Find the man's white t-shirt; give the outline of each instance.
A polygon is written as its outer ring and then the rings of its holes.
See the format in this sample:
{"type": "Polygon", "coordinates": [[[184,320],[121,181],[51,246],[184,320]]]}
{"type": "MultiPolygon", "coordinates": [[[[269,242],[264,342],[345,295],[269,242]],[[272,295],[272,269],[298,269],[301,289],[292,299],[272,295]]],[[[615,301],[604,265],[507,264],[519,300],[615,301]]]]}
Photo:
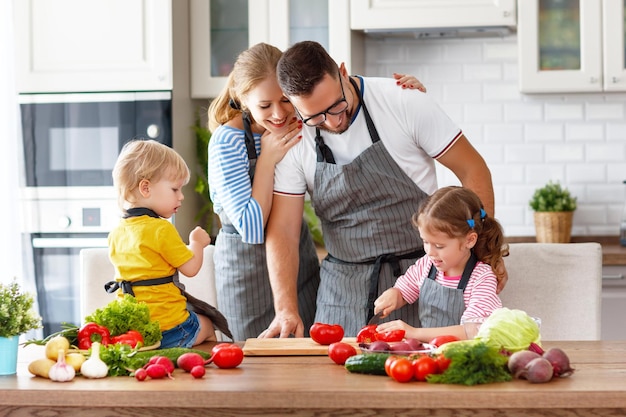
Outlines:
{"type": "MultiPolygon", "coordinates": [[[[461,135],[461,130],[449,117],[428,95],[417,90],[402,89],[395,84],[395,80],[390,78],[380,78],[358,77],[361,84],[365,103],[381,139],[387,150],[402,170],[425,192],[430,195],[438,188],[434,160],[444,154],[461,135]]],[[[307,190],[312,194],[317,159],[315,145],[315,128],[303,125],[303,139],[291,149],[276,167],[275,174],[274,192],[283,195],[304,195],[307,190]]],[[[340,135],[320,131],[324,141],[332,151],[337,165],[348,164],[372,144],[366,123],[363,108],[360,106],[348,130],[340,135]]]]}

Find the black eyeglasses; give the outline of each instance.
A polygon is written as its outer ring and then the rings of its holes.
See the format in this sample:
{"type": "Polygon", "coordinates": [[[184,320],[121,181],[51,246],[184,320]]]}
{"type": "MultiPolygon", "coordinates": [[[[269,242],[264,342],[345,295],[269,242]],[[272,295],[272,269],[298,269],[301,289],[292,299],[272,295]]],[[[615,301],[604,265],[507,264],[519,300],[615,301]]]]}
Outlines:
{"type": "MultiPolygon", "coordinates": [[[[303,119],[303,123],[309,126],[313,127],[318,126],[324,123],[327,118],[327,114],[334,115],[338,115],[346,111],[348,107],[348,103],[346,99],[345,94],[343,87],[342,78],[340,73],[338,73],[341,89],[342,94],[342,98],[332,105],[326,110],[305,119],[303,119]]],[[[301,119],[302,117],[295,106],[294,107],[301,119]]]]}

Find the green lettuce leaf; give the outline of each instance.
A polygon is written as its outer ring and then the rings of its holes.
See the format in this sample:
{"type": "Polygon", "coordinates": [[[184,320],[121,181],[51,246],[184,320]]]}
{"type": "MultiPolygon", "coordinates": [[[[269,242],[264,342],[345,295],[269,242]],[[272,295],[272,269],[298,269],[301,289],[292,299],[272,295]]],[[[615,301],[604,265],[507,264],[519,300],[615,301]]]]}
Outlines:
{"type": "Polygon", "coordinates": [[[490,345],[506,349],[511,352],[527,349],[532,342],[541,345],[539,326],[535,320],[525,312],[517,309],[500,308],[493,311],[491,315],[482,323],[475,338],[477,340],[481,340],[490,345]]]}

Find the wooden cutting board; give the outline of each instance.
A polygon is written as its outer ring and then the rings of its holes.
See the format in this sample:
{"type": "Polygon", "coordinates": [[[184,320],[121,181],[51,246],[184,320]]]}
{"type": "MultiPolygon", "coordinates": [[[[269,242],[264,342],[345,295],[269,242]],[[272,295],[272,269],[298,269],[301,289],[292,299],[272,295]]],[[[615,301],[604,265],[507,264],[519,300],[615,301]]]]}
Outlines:
{"type": "MultiPolygon", "coordinates": [[[[269,338],[265,339],[253,338],[246,339],[243,349],[245,356],[280,356],[303,355],[328,355],[328,346],[319,344],[310,338],[269,338]]],[[[357,348],[359,353],[358,344],[355,337],[345,337],[342,341],[351,344],[357,348]]]]}

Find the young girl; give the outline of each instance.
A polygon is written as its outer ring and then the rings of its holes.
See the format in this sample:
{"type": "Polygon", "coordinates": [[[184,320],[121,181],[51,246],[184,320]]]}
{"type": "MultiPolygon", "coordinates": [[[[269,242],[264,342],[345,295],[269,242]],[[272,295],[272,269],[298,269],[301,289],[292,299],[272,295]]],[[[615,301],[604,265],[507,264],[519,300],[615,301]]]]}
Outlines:
{"type": "Polygon", "coordinates": [[[119,288],[118,297],[128,293],[147,304],[150,310],[151,319],[159,322],[162,333],[161,348],[178,347],[190,347],[206,341],[216,341],[214,325],[210,318],[187,309],[187,297],[175,283],[177,270],[189,277],[196,275],[200,269],[203,261],[203,249],[210,244],[210,237],[204,229],[197,227],[189,234],[189,246],[185,245],[173,224],[167,220],[178,211],[184,198],[182,188],[190,180],[190,172],[182,157],[171,148],[152,140],[133,140],[124,145],[113,170],[113,180],[118,193],[119,205],[125,215],[120,223],[108,236],[109,254],[116,271],[115,281],[107,284],[107,291],[112,292],[119,288]]]}
{"type": "Polygon", "coordinates": [[[375,302],[375,313],[382,313],[382,317],[386,317],[393,311],[409,303],[417,302],[421,327],[413,327],[400,320],[379,324],[378,332],[403,329],[407,332],[405,337],[427,342],[440,335],[453,335],[466,340],[464,328],[460,323],[462,319],[489,316],[493,310],[503,306],[495,291],[500,277],[493,272],[502,270],[503,259],[508,253],[508,247],[505,243],[502,228],[496,219],[487,216],[477,195],[469,189],[455,186],[441,188],[428,198],[413,217],[413,223],[417,228],[423,241],[426,254],[398,278],[394,286],[383,293],[375,302]]]}

